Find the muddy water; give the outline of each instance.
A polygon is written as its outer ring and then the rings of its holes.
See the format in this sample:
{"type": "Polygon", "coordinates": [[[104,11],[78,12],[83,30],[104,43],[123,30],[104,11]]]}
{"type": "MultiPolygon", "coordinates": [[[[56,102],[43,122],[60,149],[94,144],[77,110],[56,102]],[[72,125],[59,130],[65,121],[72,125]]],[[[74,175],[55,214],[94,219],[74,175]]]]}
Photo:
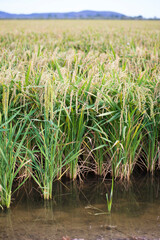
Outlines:
{"type": "Polygon", "coordinates": [[[75,183],[69,182],[65,184],[57,183],[54,184],[54,199],[49,202],[44,202],[40,197],[39,193],[33,189],[33,185],[28,186],[16,194],[13,205],[9,211],[0,212],[0,239],[5,240],[61,240],[63,236],[68,236],[72,239],[97,240],[117,239],[160,239],[160,179],[150,179],[144,178],[137,181],[133,181],[129,184],[115,184],[114,189],[112,211],[110,215],[107,212],[107,207],[105,194],[110,191],[110,183],[108,182],[103,183],[100,181],[90,180],[86,183],[82,185],[75,183]]]}

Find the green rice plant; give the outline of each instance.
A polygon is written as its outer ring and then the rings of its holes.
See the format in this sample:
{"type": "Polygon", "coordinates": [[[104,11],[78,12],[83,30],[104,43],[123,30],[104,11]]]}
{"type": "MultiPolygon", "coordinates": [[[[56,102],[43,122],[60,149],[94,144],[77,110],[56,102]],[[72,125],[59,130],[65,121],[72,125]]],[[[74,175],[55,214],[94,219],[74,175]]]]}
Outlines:
{"type": "MultiPolygon", "coordinates": [[[[130,176],[139,157],[141,151],[142,131],[144,127],[143,120],[143,113],[141,114],[137,109],[137,107],[127,105],[124,110],[119,107],[119,102],[118,104],[114,102],[106,95],[104,95],[107,101],[107,106],[109,102],[110,111],[102,112],[98,117],[104,119],[96,122],[97,130],[95,129],[99,134],[99,138],[103,139],[103,148],[105,147],[109,156],[109,160],[108,164],[112,169],[113,174],[117,179],[117,177],[124,178],[129,180],[130,176]]],[[[97,147],[101,149],[101,146],[97,147]]]]}
{"type": "Polygon", "coordinates": [[[35,181],[38,185],[40,188],[43,195],[44,199],[52,199],[52,187],[53,181],[57,175],[58,173],[58,168],[59,168],[57,160],[57,155],[61,154],[57,148],[58,144],[59,133],[60,131],[59,126],[57,126],[52,122],[47,121],[49,120],[44,120],[44,124],[41,123],[40,128],[39,130],[35,125],[32,125],[35,136],[36,146],[37,144],[37,154],[35,157],[31,152],[32,156],[32,163],[33,173],[31,173],[35,181]]]}
{"type": "Polygon", "coordinates": [[[113,147],[112,146],[111,151],[113,154],[113,158],[112,162],[115,176],[121,176],[121,178],[126,178],[129,180],[130,176],[133,171],[135,165],[140,155],[141,147],[140,143],[141,143],[143,137],[142,134],[143,125],[141,120],[140,119],[141,116],[135,116],[134,113],[137,110],[135,109],[130,113],[129,111],[127,114],[127,121],[123,126],[122,130],[122,134],[118,137],[118,141],[115,137],[117,134],[116,126],[112,125],[114,126],[113,131],[112,133],[111,131],[112,138],[115,141],[113,147]]]}
{"type": "Polygon", "coordinates": [[[90,116],[90,112],[93,107],[93,102],[91,101],[90,92],[89,92],[92,80],[92,77],[88,78],[86,78],[80,88],[77,88],[77,84],[81,82],[83,77],[86,75],[91,66],[89,66],[83,73],[79,73],[74,84],[72,82],[67,90],[68,90],[66,95],[65,96],[65,103],[63,107],[64,110],[62,115],[65,115],[62,118],[61,122],[64,123],[63,130],[66,134],[67,138],[67,140],[70,144],[67,146],[65,150],[67,154],[73,150],[74,154],[80,153],[75,160],[70,163],[69,166],[69,177],[74,180],[76,179],[79,174],[79,178],[80,177],[80,173],[82,173],[83,169],[82,165],[83,165],[83,157],[84,149],[86,148],[85,141],[87,133],[88,130],[86,126],[89,120],[90,116]],[[82,168],[80,171],[81,166],[82,168]],[[82,164],[80,164],[81,161],[82,164]]]}
{"type": "MultiPolygon", "coordinates": [[[[11,203],[11,199],[13,192],[12,193],[13,184],[21,170],[28,162],[26,160],[24,156],[26,149],[24,146],[24,144],[27,134],[29,127],[29,125],[26,129],[26,120],[20,120],[15,123],[14,123],[13,119],[17,116],[18,112],[9,119],[3,123],[1,124],[0,129],[0,206],[9,208],[11,203]]],[[[14,192],[19,189],[26,180],[25,178],[21,183],[14,191],[14,192]]]]}
{"type": "Polygon", "coordinates": [[[106,194],[107,206],[109,214],[111,213],[113,199],[113,195],[114,185],[114,177],[112,177],[112,182],[110,194],[109,196],[107,192],[106,194]]]}
{"type": "Polygon", "coordinates": [[[125,114],[124,119],[125,119],[121,126],[123,131],[119,132],[119,126],[116,125],[121,123],[117,122],[119,121],[115,121],[111,122],[111,126],[109,131],[108,133],[112,142],[113,143],[114,143],[110,150],[112,154],[112,162],[114,174],[115,178],[116,177],[124,178],[129,180],[132,173],[135,165],[140,155],[141,149],[141,142],[143,138],[142,131],[144,127],[142,121],[143,119],[141,114],[136,114],[137,108],[133,108],[133,110],[129,110],[125,114]]]}
{"type": "Polygon", "coordinates": [[[91,142],[92,143],[90,148],[92,153],[92,158],[94,162],[94,164],[90,165],[93,167],[89,170],[94,171],[96,175],[102,176],[105,178],[109,172],[110,173],[111,173],[111,169],[112,163],[111,165],[110,157],[108,154],[110,147],[109,143],[111,143],[111,142],[108,138],[107,134],[106,133],[103,129],[101,125],[104,122],[100,121],[97,121],[96,117],[94,117],[94,119],[92,115],[92,124],[93,123],[95,124],[92,126],[88,126],[88,127],[90,130],[88,136],[89,134],[90,141],[88,144],[89,146],[91,142]],[[93,137],[94,135],[94,139],[93,137]]]}
{"type": "Polygon", "coordinates": [[[34,155],[31,151],[32,159],[32,176],[35,181],[38,185],[43,195],[44,199],[52,199],[52,187],[54,179],[60,179],[63,174],[62,169],[68,164],[76,159],[80,152],[74,152],[73,148],[69,153],[65,155],[65,149],[70,143],[66,142],[67,137],[65,135],[61,130],[60,120],[61,114],[61,109],[58,115],[58,119],[56,123],[50,120],[44,120],[40,125],[40,130],[32,122],[33,131],[35,136],[34,140],[36,143],[36,150],[34,155]]]}
{"type": "Polygon", "coordinates": [[[144,144],[143,148],[144,154],[143,158],[144,158],[145,165],[147,169],[147,171],[151,172],[153,176],[153,174],[156,169],[156,165],[158,165],[159,144],[159,123],[160,125],[158,118],[159,118],[159,114],[158,113],[155,117],[155,118],[147,116],[147,118],[144,131],[145,136],[144,140],[144,144]]]}
{"type": "Polygon", "coordinates": [[[100,176],[103,176],[101,175],[105,173],[103,173],[104,168],[103,170],[103,163],[104,165],[106,158],[107,160],[107,156],[105,154],[105,150],[106,146],[104,145],[102,144],[104,144],[101,133],[99,131],[99,134],[96,134],[95,132],[94,145],[95,143],[96,148],[93,148],[92,150],[94,149],[93,154],[96,164],[96,170],[97,168],[96,174],[100,176]],[[100,137],[98,136],[100,133],[100,137]]]}
{"type": "Polygon", "coordinates": [[[72,154],[77,156],[74,160],[69,163],[69,174],[70,178],[75,180],[77,178],[79,170],[78,169],[78,163],[79,155],[83,153],[83,151],[82,147],[85,136],[85,129],[86,131],[85,122],[85,110],[82,108],[83,109],[79,110],[79,113],[76,113],[76,110],[71,107],[71,111],[70,114],[66,114],[65,116],[65,120],[64,131],[66,135],[66,139],[69,144],[66,146],[65,151],[65,155],[68,155],[71,151],[72,153],[72,154]]]}

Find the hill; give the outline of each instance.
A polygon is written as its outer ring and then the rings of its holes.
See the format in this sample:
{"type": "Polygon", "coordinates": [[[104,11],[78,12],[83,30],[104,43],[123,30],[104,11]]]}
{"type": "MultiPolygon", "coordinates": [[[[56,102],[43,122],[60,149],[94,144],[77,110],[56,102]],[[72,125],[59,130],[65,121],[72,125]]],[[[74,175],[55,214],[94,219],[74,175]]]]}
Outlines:
{"type": "Polygon", "coordinates": [[[76,12],[58,13],[54,12],[48,13],[41,13],[23,14],[14,14],[0,11],[0,19],[125,19],[129,18],[129,17],[123,14],[115,12],[109,11],[94,11],[86,10],[84,11],[76,12]]]}

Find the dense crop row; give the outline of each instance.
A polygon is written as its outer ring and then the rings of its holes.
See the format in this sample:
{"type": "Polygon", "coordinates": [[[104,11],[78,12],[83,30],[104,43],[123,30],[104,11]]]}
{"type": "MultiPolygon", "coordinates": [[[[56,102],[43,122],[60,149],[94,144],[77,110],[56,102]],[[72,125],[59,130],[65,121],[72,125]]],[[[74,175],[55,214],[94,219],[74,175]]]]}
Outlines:
{"type": "Polygon", "coordinates": [[[0,202],[1,206],[10,207],[13,184],[16,180],[18,189],[28,178],[32,177],[38,185],[45,199],[52,199],[52,184],[54,180],[65,175],[73,179],[83,179],[84,175],[91,171],[104,177],[112,176],[116,179],[129,179],[136,165],[153,174],[160,166],[160,27],[158,22],[81,21],[61,21],[12,22],[2,22],[6,27],[0,36],[0,202]],[[15,30],[10,32],[10,25],[15,24],[15,30]],[[42,32],[38,31],[36,26],[42,26],[42,32]],[[27,25],[32,25],[32,33],[27,25]]]}

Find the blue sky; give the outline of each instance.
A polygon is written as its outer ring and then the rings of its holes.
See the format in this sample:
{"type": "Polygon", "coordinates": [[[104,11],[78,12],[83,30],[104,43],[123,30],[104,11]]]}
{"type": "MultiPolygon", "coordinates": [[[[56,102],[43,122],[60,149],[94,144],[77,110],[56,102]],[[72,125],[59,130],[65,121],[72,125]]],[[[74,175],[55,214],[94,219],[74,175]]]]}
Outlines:
{"type": "Polygon", "coordinates": [[[155,17],[155,16],[160,18],[160,0],[0,0],[0,11],[4,11],[12,13],[22,13],[45,12],[66,12],[70,11],[91,10],[99,10],[99,11],[103,10],[114,11],[122,13],[131,16],[143,15],[145,17],[155,17]]]}

